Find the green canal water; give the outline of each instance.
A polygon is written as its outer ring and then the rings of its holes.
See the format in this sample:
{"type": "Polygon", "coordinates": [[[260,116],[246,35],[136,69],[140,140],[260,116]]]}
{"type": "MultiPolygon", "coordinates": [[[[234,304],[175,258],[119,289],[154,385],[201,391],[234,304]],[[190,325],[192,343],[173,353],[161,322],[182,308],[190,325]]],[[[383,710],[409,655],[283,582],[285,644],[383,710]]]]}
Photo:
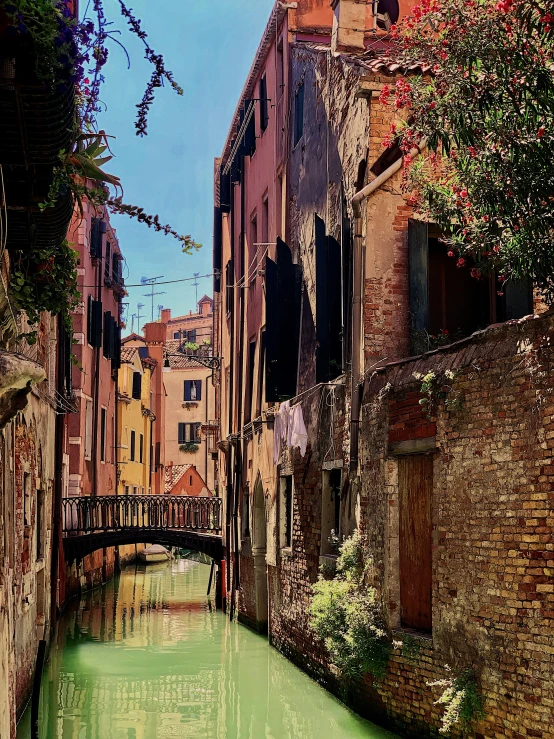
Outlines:
{"type": "MultiPolygon", "coordinates": [[[[267,640],[236,623],[232,623],[206,599],[209,566],[186,560],[177,560],[167,564],[126,568],[117,580],[89,594],[64,615],[43,676],[40,713],[40,739],[382,739],[394,736],[358,717],[269,646],[267,640]]],[[[18,739],[30,739],[30,724],[28,711],[18,726],[18,739]]]]}

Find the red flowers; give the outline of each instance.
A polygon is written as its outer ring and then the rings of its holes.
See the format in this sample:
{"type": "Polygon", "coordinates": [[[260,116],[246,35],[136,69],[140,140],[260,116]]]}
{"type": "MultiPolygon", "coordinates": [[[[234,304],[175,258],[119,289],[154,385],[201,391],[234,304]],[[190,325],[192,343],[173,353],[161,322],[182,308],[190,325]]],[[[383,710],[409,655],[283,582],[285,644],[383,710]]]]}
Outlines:
{"type": "Polygon", "coordinates": [[[460,268],[464,267],[466,263],[466,260],[463,258],[459,258],[457,261],[457,267],[460,268]]]}
{"type": "Polygon", "coordinates": [[[379,98],[379,102],[384,105],[388,104],[391,93],[391,91],[388,85],[384,85],[381,91],[379,98]]]}

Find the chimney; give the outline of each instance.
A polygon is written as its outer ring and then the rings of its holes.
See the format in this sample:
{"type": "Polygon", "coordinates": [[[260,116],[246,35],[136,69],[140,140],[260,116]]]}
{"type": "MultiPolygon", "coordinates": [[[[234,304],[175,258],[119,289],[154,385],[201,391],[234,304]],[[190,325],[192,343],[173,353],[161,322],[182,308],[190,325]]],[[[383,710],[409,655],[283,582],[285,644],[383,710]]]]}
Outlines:
{"type": "Polygon", "coordinates": [[[364,38],[365,31],[373,28],[372,0],[336,0],[332,0],[332,6],[334,13],[331,47],[332,53],[336,54],[344,51],[361,52],[365,51],[364,38]]]}
{"type": "Polygon", "coordinates": [[[171,309],[165,308],[161,310],[161,323],[168,324],[171,318],[171,309]]]}
{"type": "Polygon", "coordinates": [[[149,322],[144,325],[143,330],[145,339],[147,343],[165,343],[167,330],[167,327],[165,323],[155,322],[149,322]]]}

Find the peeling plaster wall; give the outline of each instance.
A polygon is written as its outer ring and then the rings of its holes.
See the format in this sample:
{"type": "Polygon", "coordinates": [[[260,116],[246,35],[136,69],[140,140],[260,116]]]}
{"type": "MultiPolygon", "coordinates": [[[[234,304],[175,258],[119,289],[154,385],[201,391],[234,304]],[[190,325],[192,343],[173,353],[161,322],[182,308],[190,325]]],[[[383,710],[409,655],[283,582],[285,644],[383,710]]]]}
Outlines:
{"type": "MultiPolygon", "coordinates": [[[[54,468],[55,414],[44,390],[39,393],[33,388],[27,397],[27,407],[16,415],[0,433],[0,737],[8,739],[15,737],[15,723],[30,694],[39,639],[49,638],[50,622],[52,522],[52,504],[55,472],[54,468]],[[40,520],[40,552],[38,548],[38,528],[40,520]]],[[[55,339],[55,330],[49,318],[45,318],[40,328],[38,354],[55,339]]]]}

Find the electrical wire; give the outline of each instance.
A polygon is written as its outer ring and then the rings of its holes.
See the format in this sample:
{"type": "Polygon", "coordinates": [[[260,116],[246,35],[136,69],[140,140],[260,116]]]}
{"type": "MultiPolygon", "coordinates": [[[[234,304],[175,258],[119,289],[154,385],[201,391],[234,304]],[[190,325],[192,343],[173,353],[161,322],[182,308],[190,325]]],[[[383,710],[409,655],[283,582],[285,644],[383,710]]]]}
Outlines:
{"type": "MultiPolygon", "coordinates": [[[[156,286],[161,285],[172,284],[196,280],[196,277],[191,277],[187,278],[182,278],[173,280],[163,281],[156,282],[156,286]]],[[[130,288],[138,288],[136,287],[144,288],[145,284],[139,283],[137,284],[124,284],[123,286],[125,289],[130,288]]],[[[213,272],[198,276],[198,279],[207,278],[212,277],[219,274],[219,271],[215,271],[213,272]]],[[[83,285],[80,287],[87,288],[94,288],[98,286],[94,285],[83,285]]]]}

